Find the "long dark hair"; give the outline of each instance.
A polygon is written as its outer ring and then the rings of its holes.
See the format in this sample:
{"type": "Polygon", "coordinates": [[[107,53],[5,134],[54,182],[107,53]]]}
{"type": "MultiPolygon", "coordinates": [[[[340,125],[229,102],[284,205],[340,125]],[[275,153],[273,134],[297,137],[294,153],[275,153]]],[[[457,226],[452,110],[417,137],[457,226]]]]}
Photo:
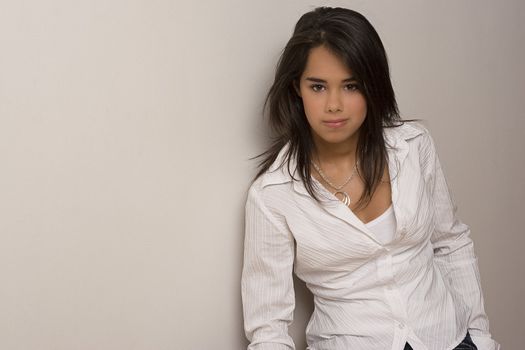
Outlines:
{"type": "Polygon", "coordinates": [[[379,36],[367,19],[359,13],[350,9],[321,7],[303,15],[296,24],[293,34],[284,49],[278,63],[273,84],[270,89],[265,102],[265,109],[268,113],[270,126],[273,133],[273,144],[258,157],[262,157],[256,178],[265,173],[274,162],[284,145],[289,144],[285,158],[290,176],[296,180],[292,172],[297,173],[311,196],[317,199],[310,171],[312,153],[315,147],[308,122],[305,115],[302,101],[297,92],[296,87],[305,68],[309,53],[312,48],[324,46],[343,60],[351,70],[367,103],[367,115],[361,127],[356,152],[360,164],[359,175],[363,180],[365,189],[357,205],[358,209],[369,203],[375,190],[380,183],[387,163],[387,155],[383,131],[383,127],[391,127],[402,124],[390,78],[387,56],[379,36]],[[293,157],[296,161],[296,169],[290,169],[290,161],[293,157]]]}

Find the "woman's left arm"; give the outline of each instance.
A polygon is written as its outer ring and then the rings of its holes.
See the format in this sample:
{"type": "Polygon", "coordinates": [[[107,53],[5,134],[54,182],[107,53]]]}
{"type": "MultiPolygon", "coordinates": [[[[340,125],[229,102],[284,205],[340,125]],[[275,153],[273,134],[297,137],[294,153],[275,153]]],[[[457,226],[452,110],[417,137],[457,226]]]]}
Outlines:
{"type": "Polygon", "coordinates": [[[427,132],[424,136],[420,151],[426,165],[425,175],[430,186],[435,213],[435,229],[431,238],[433,246],[435,261],[441,270],[453,296],[456,300],[456,305],[465,305],[470,311],[468,330],[479,350],[500,350],[500,345],[492,339],[489,330],[489,321],[484,309],[484,304],[479,271],[469,227],[458,219],[456,215],[456,207],[451,197],[445,178],[432,138],[427,132]]]}

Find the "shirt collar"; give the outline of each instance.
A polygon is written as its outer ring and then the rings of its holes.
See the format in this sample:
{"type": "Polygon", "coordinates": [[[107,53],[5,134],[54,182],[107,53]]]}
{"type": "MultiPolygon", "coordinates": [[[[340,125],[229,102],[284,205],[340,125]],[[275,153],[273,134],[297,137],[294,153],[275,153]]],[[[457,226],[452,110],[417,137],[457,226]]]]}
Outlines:
{"type": "Polygon", "coordinates": [[[291,144],[287,143],[280,151],[277,156],[275,160],[263,177],[262,182],[263,187],[274,184],[284,183],[294,181],[290,173],[297,179],[296,172],[296,161],[294,157],[291,157],[289,163],[287,161],[285,156],[291,144]]]}
{"type": "Polygon", "coordinates": [[[388,156],[388,161],[390,173],[390,178],[392,183],[402,169],[403,163],[409,151],[409,146],[408,141],[423,133],[425,129],[418,124],[411,122],[406,122],[401,125],[396,127],[384,127],[384,135],[388,156]]]}

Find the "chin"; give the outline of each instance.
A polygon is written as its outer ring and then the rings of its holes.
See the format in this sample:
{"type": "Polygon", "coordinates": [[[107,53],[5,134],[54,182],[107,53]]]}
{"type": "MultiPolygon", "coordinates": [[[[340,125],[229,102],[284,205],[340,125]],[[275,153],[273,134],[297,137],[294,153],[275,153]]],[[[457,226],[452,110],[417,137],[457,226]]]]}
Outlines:
{"type": "Polygon", "coordinates": [[[348,142],[357,136],[357,133],[353,130],[333,130],[326,132],[324,129],[323,132],[314,132],[315,137],[319,143],[320,142],[327,144],[332,145],[342,144],[348,142]]]}
{"type": "Polygon", "coordinates": [[[331,144],[340,144],[345,142],[349,140],[349,137],[345,137],[341,136],[336,137],[332,136],[333,137],[325,137],[321,139],[326,143],[331,144]]]}

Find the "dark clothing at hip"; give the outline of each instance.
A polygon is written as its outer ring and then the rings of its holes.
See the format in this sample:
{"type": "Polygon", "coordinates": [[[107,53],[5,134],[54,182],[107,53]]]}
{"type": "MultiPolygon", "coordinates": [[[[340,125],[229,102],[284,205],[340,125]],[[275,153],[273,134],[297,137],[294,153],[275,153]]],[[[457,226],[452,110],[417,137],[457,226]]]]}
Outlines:
{"type": "MultiPolygon", "coordinates": [[[[466,336],[461,343],[454,348],[454,350],[477,350],[476,346],[473,342],[471,338],[469,333],[467,332],[466,336]]],[[[405,346],[404,350],[413,350],[413,348],[407,343],[405,346]]]]}

